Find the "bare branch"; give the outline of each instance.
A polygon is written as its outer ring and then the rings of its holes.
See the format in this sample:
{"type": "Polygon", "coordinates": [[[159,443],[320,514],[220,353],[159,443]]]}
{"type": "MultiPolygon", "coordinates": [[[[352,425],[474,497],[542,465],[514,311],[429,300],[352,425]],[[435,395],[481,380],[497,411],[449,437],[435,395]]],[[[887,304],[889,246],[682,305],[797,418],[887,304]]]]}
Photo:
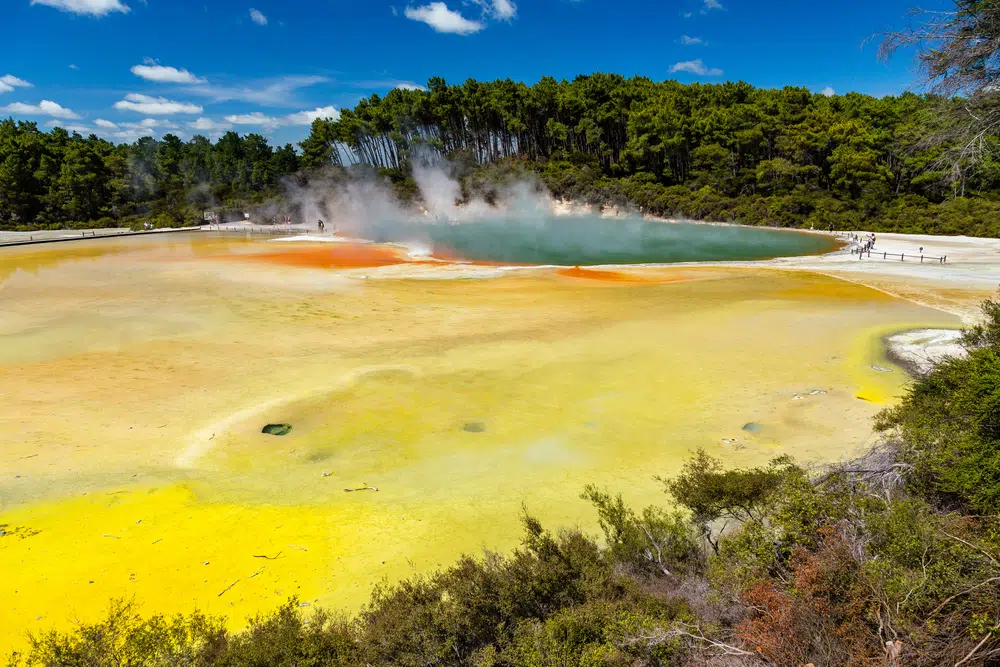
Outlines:
{"type": "Polygon", "coordinates": [[[766,664],[764,660],[756,653],[705,636],[699,626],[680,622],[670,629],[658,628],[652,632],[626,637],[622,644],[627,647],[643,646],[651,648],[665,644],[675,639],[682,638],[716,651],[718,655],[727,656],[738,656],[751,658],[760,664],[766,664]]]}
{"type": "Polygon", "coordinates": [[[651,551],[647,548],[647,557],[650,561],[654,562],[663,574],[667,576],[671,576],[671,573],[663,563],[662,551],[660,545],[645,524],[640,522],[638,524],[650,542],[656,550],[655,561],[652,555],[651,551]]]}
{"type": "Polygon", "coordinates": [[[976,545],[956,536],[950,534],[942,530],[942,534],[963,544],[981,553],[991,560],[995,564],[1000,565],[994,556],[976,545]]]}
{"type": "Polygon", "coordinates": [[[991,639],[991,635],[987,634],[974,649],[970,652],[961,660],[955,664],[955,667],[959,667],[963,664],[969,661],[978,651],[983,646],[991,639]]]}
{"type": "Polygon", "coordinates": [[[936,115],[926,119],[933,130],[924,134],[918,144],[919,148],[941,148],[941,157],[929,167],[932,171],[947,170],[953,183],[960,183],[960,195],[971,169],[996,153],[998,86],[1000,79],[1000,7],[996,3],[978,2],[974,0],[956,0],[958,11],[936,12],[918,9],[910,13],[907,28],[883,34],[878,56],[886,61],[900,49],[915,47],[919,50],[916,57],[921,89],[940,98],[936,115]]]}
{"type": "Polygon", "coordinates": [[[951,602],[957,598],[970,593],[981,587],[993,582],[1000,581],[1000,577],[992,577],[966,590],[956,594],[948,598],[943,602],[929,614],[929,618],[936,615],[951,602]]]}

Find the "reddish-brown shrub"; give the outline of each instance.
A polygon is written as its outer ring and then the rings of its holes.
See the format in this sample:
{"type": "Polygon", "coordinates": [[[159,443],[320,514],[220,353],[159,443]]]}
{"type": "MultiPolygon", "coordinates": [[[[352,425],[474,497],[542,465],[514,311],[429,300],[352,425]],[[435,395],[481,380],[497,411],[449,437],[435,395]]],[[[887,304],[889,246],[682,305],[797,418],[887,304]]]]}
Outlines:
{"type": "Polygon", "coordinates": [[[790,560],[786,580],[772,579],[758,583],[744,592],[741,597],[749,612],[748,617],[736,627],[738,636],[765,658],[779,665],[865,665],[882,664],[886,658],[882,641],[870,621],[871,594],[859,581],[859,568],[846,545],[833,531],[826,531],[818,551],[797,550],[790,560]]]}

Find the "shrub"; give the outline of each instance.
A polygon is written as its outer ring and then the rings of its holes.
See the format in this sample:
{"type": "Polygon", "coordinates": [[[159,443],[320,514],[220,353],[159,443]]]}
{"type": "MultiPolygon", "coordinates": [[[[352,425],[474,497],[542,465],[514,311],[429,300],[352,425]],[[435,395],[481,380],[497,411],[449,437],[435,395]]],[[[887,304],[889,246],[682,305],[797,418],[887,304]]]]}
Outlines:
{"type": "Polygon", "coordinates": [[[28,667],[163,667],[169,666],[198,667],[212,665],[224,649],[227,635],[222,620],[195,612],[190,615],[168,619],[159,615],[142,618],[135,602],[127,600],[113,600],[105,619],[92,624],[81,624],[74,631],[64,634],[53,631],[30,639],[30,648],[22,663],[28,667]]]}
{"type": "Polygon", "coordinates": [[[585,489],[582,498],[591,502],[597,510],[600,524],[609,550],[608,555],[614,562],[626,565],[636,572],[668,575],[692,570],[700,562],[700,551],[691,525],[680,512],[667,512],[654,506],[646,507],[640,517],[625,504],[621,495],[613,496],[589,484],[585,489]]]}
{"type": "Polygon", "coordinates": [[[934,502],[941,502],[980,513],[994,513],[1000,510],[1000,419],[1000,315],[1000,304],[989,300],[982,306],[986,323],[973,329],[965,339],[968,356],[944,361],[929,375],[916,381],[908,390],[900,404],[879,414],[876,419],[877,429],[898,439],[901,459],[913,468],[909,478],[911,489],[934,502]]]}

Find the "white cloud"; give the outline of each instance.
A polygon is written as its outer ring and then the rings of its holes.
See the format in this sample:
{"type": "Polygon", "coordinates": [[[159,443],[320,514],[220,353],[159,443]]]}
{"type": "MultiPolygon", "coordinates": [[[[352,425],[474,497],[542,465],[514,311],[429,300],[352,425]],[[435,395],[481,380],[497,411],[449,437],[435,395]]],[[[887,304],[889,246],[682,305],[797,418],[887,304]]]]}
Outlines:
{"type": "MultiPolygon", "coordinates": [[[[484,16],[495,20],[508,21],[516,17],[518,7],[513,0],[463,0],[463,4],[475,4],[481,8],[484,16]]],[[[576,0],[570,0],[575,2],[576,0]]]]}
{"type": "Polygon", "coordinates": [[[266,16],[261,12],[257,9],[251,8],[249,12],[251,20],[258,25],[263,26],[268,25],[268,20],[266,16]]]}
{"type": "Polygon", "coordinates": [[[205,79],[196,76],[187,70],[168,66],[163,66],[153,63],[149,63],[141,65],[137,65],[131,68],[131,72],[135,75],[146,80],[161,83],[196,84],[201,84],[206,83],[205,79]]]}
{"type": "Polygon", "coordinates": [[[282,124],[280,119],[263,114],[260,112],[255,112],[248,114],[238,114],[225,116],[225,121],[234,125],[253,125],[274,128],[278,127],[282,124]]]}
{"type": "Polygon", "coordinates": [[[75,70],[79,70],[79,67],[75,64],[70,64],[69,67],[70,69],[75,70]]]}
{"type": "Polygon", "coordinates": [[[95,125],[102,128],[107,129],[116,129],[119,127],[116,123],[103,119],[98,119],[94,120],[95,125]]]}
{"type": "Polygon", "coordinates": [[[427,5],[414,8],[409,6],[405,10],[405,16],[409,19],[425,23],[438,32],[465,35],[473,34],[482,30],[485,26],[480,22],[467,19],[458,12],[449,9],[444,2],[432,2],[427,5]]]}
{"type": "Polygon", "coordinates": [[[59,127],[70,133],[75,132],[85,135],[89,135],[93,132],[92,128],[81,124],[67,124],[61,120],[52,120],[45,123],[46,127],[59,127]]]}
{"type": "Polygon", "coordinates": [[[306,126],[311,125],[313,121],[319,118],[329,118],[335,120],[340,119],[340,111],[333,106],[328,106],[294,113],[279,117],[271,116],[258,112],[228,115],[224,119],[228,126],[223,126],[209,119],[201,118],[194,124],[203,124],[201,128],[191,125],[196,129],[213,130],[228,129],[235,125],[249,125],[262,127],[271,130],[286,126],[306,126]]]}
{"type": "Polygon", "coordinates": [[[193,114],[202,112],[204,107],[187,102],[174,101],[163,97],[156,97],[134,93],[130,93],[125,96],[125,99],[115,103],[114,108],[120,110],[128,110],[150,115],[193,114]]]}
{"type": "Polygon", "coordinates": [[[292,107],[300,105],[295,101],[293,93],[296,89],[310,86],[329,81],[325,76],[287,76],[274,80],[261,80],[248,82],[244,85],[230,86],[211,84],[192,85],[187,91],[210,98],[215,102],[240,101],[258,104],[292,107]]]}
{"type": "Polygon", "coordinates": [[[8,105],[4,107],[0,107],[0,111],[3,111],[14,114],[35,115],[41,115],[64,119],[76,119],[80,116],[69,109],[49,100],[42,100],[38,105],[34,105],[17,102],[8,105]]]}
{"type": "Polygon", "coordinates": [[[332,106],[327,106],[288,115],[285,120],[292,125],[311,125],[314,120],[321,118],[327,118],[337,121],[340,117],[340,111],[336,108],[332,106]]]}
{"type": "Polygon", "coordinates": [[[704,0],[705,10],[724,10],[724,7],[719,0],[704,0]]]}
{"type": "Polygon", "coordinates": [[[395,88],[406,90],[426,90],[428,89],[424,86],[411,81],[394,79],[366,79],[347,82],[343,80],[341,83],[349,84],[353,88],[361,90],[391,90],[395,88]]]}
{"type": "Polygon", "coordinates": [[[216,121],[205,117],[199,117],[196,121],[189,123],[189,127],[194,130],[201,132],[217,133],[231,129],[233,126],[231,123],[227,122],[216,121]]]}
{"type": "Polygon", "coordinates": [[[693,37],[686,35],[682,35],[681,40],[682,45],[696,45],[703,44],[703,40],[699,37],[693,37]]]}
{"type": "Polygon", "coordinates": [[[9,74],[0,77],[0,82],[12,88],[21,87],[34,87],[31,83],[9,74]]]}
{"type": "Polygon", "coordinates": [[[826,86],[821,92],[822,95],[830,97],[836,95],[836,93],[835,89],[829,86],[826,86]]]}
{"type": "Polygon", "coordinates": [[[11,92],[18,87],[34,87],[31,83],[9,74],[0,77],[0,94],[11,92]]]}
{"type": "Polygon", "coordinates": [[[670,73],[684,72],[702,76],[722,76],[723,70],[715,68],[710,68],[706,67],[701,58],[696,60],[679,62],[670,67],[670,73]]]}
{"type": "Polygon", "coordinates": [[[146,118],[141,121],[121,123],[120,127],[128,129],[144,129],[146,130],[158,128],[169,129],[175,129],[179,126],[174,122],[162,119],[146,118]]]}
{"type": "Polygon", "coordinates": [[[516,16],[517,6],[510,0],[492,0],[492,12],[495,17],[501,20],[510,20],[516,16]]]}
{"type": "Polygon", "coordinates": [[[97,17],[101,17],[114,12],[128,13],[131,9],[119,0],[31,0],[31,5],[43,5],[53,7],[62,11],[97,17]]]}
{"type": "MultiPolygon", "coordinates": [[[[126,122],[118,124],[110,136],[120,141],[128,142],[132,142],[144,136],[160,136],[169,131],[179,130],[178,125],[170,121],[162,119],[146,118],[141,121],[135,122],[126,122]]],[[[184,134],[182,131],[176,134],[184,134]]]]}

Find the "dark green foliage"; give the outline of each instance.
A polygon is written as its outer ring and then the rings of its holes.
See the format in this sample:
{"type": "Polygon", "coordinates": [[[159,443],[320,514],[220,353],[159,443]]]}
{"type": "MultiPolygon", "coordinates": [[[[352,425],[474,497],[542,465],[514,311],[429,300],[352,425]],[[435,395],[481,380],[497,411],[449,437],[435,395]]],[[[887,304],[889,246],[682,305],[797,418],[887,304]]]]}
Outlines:
{"type": "Polygon", "coordinates": [[[946,361],[932,373],[914,383],[900,404],[881,413],[876,422],[878,430],[899,436],[901,460],[914,467],[909,480],[913,489],[929,499],[980,513],[1000,512],[1000,303],[988,301],[983,304],[984,322],[968,331],[964,338],[967,356],[946,361]]]}
{"type": "Polygon", "coordinates": [[[582,497],[595,505],[609,551],[608,555],[614,562],[628,566],[637,572],[669,575],[693,570],[700,562],[700,549],[689,521],[680,512],[667,512],[655,506],[646,507],[640,516],[624,503],[621,495],[613,496],[590,485],[585,488],[582,497]]]}
{"type": "MultiPolygon", "coordinates": [[[[51,667],[200,667],[217,664],[225,648],[227,634],[221,619],[208,617],[196,612],[186,617],[180,616],[170,619],[160,616],[142,618],[135,603],[130,601],[114,601],[105,620],[96,623],[80,625],[71,635],[52,632],[32,638],[30,651],[25,658],[26,664],[51,667]]],[[[12,664],[22,664],[14,660],[12,664]]]]}
{"type": "Polygon", "coordinates": [[[93,624],[81,625],[73,633],[64,634],[53,632],[32,639],[31,648],[27,655],[14,657],[10,663],[54,667],[312,667],[353,664],[359,655],[354,630],[350,622],[319,611],[307,618],[300,612],[297,600],[292,599],[272,614],[250,619],[248,629],[238,635],[227,632],[222,619],[209,617],[199,613],[167,619],[161,616],[142,617],[133,601],[115,601],[104,620],[93,624]]]}
{"type": "Polygon", "coordinates": [[[221,667],[324,667],[330,665],[342,665],[357,664],[360,656],[356,635],[351,621],[331,616],[321,609],[307,618],[302,614],[297,600],[291,599],[274,613],[252,618],[247,630],[229,637],[222,650],[211,664],[221,667]]]}
{"type": "Polygon", "coordinates": [[[492,645],[502,645],[511,640],[517,627],[526,620],[542,620],[563,609],[585,603],[588,599],[617,600],[626,596],[625,584],[616,580],[610,562],[604,558],[595,543],[578,533],[569,532],[556,537],[544,531],[535,519],[525,516],[526,534],[523,546],[507,557],[489,553],[482,559],[464,558],[451,568],[427,578],[419,577],[395,585],[376,588],[369,606],[361,612],[362,642],[381,663],[406,666],[467,664],[474,654],[492,645]]]}
{"type": "Polygon", "coordinates": [[[131,145],[116,145],[92,135],[85,137],[56,128],[47,133],[40,131],[35,123],[0,120],[0,229],[20,229],[95,226],[141,226],[144,221],[159,227],[198,224],[204,210],[231,207],[238,210],[279,196],[280,179],[299,170],[301,161],[290,144],[273,150],[261,135],[228,132],[213,145],[206,137],[196,136],[186,143],[170,133],[158,141],[146,136],[131,145]]]}
{"type": "Polygon", "coordinates": [[[542,621],[534,620],[523,621],[516,629],[512,640],[499,652],[487,650],[479,653],[477,665],[503,665],[533,667],[537,666],[628,667],[634,665],[673,665],[685,653],[683,645],[678,642],[668,642],[650,648],[628,640],[659,628],[669,627],[675,620],[687,618],[686,609],[681,605],[666,603],[650,598],[618,602],[596,601],[564,609],[542,621]]]}
{"type": "MultiPolygon", "coordinates": [[[[720,520],[724,522],[735,521],[743,523],[762,522],[766,512],[772,506],[772,500],[786,479],[802,472],[786,457],[776,459],[768,467],[725,471],[720,460],[712,458],[701,448],[684,466],[680,475],[671,479],[658,478],[664,485],[666,490],[679,505],[691,511],[693,522],[700,527],[709,543],[718,551],[718,539],[713,537],[713,527],[720,520]]],[[[726,522],[719,529],[724,531],[726,522]]]]}

